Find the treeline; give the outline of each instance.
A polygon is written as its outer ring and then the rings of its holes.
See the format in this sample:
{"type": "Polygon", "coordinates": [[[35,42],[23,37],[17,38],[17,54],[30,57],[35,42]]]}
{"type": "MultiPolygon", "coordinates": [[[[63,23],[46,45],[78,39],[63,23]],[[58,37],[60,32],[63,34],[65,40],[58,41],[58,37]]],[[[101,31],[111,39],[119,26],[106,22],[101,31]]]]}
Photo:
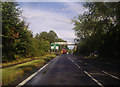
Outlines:
{"type": "Polygon", "coordinates": [[[120,2],[98,2],[90,2],[88,3],[83,3],[83,6],[89,11],[84,12],[83,14],[78,16],[74,19],[73,20],[74,25],[75,25],[74,29],[76,33],[77,39],[75,40],[78,45],[76,52],[78,55],[79,53],[88,55],[90,53],[96,51],[98,52],[100,56],[111,57],[120,57],[120,2]]]}
{"type": "Polygon", "coordinates": [[[29,25],[26,21],[26,17],[25,19],[22,15],[22,12],[19,7],[19,5],[15,2],[2,2],[2,58],[3,62],[5,62],[17,59],[18,58],[32,57],[45,55],[50,49],[50,43],[57,41],[65,41],[60,38],[58,38],[57,34],[52,30],[51,30],[47,33],[48,32],[43,32],[34,36],[33,37],[32,31],[28,30],[29,26],[29,25]]]}

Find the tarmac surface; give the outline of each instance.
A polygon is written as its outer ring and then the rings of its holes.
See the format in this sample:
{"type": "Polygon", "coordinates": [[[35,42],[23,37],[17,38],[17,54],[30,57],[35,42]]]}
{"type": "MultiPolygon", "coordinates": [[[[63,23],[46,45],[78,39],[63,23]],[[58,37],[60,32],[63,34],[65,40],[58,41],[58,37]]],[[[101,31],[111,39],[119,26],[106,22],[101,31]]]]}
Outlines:
{"type": "Polygon", "coordinates": [[[120,86],[120,66],[107,63],[97,61],[93,61],[88,59],[84,59],[84,58],[72,55],[64,54],[63,54],[59,56],[50,61],[48,65],[46,66],[40,71],[31,79],[24,84],[25,86],[30,85],[63,85],[72,85],[95,86],[99,87],[112,86],[120,86]]]}

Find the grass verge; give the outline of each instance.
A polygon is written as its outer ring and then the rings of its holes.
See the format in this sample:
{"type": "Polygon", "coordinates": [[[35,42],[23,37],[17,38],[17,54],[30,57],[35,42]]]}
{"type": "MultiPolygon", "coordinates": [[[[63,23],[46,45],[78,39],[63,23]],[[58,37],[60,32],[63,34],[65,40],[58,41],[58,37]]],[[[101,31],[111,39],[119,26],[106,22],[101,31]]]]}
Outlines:
{"type": "Polygon", "coordinates": [[[2,85],[14,85],[12,84],[18,81],[24,77],[25,77],[33,73],[39,68],[43,66],[45,64],[50,60],[56,57],[56,55],[49,55],[45,56],[39,59],[24,63],[16,65],[11,67],[5,68],[0,70],[1,73],[2,71],[2,85]]]}
{"type": "Polygon", "coordinates": [[[27,58],[17,58],[17,59],[6,63],[2,63],[2,65],[0,67],[2,66],[2,68],[6,68],[7,67],[12,66],[23,63],[31,61],[45,57],[50,55],[54,55],[53,54],[49,54],[44,56],[39,57],[27,58]]]}

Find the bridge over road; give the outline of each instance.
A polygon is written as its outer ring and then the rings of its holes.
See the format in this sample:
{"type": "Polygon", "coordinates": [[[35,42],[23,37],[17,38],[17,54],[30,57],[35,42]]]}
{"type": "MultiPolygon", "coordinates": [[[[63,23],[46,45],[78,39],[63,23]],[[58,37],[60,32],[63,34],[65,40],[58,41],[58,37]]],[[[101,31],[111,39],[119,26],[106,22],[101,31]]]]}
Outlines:
{"type": "Polygon", "coordinates": [[[74,43],[62,42],[53,42],[55,43],[51,43],[51,49],[55,49],[60,50],[63,48],[76,49],[77,47],[78,46],[74,43]]]}

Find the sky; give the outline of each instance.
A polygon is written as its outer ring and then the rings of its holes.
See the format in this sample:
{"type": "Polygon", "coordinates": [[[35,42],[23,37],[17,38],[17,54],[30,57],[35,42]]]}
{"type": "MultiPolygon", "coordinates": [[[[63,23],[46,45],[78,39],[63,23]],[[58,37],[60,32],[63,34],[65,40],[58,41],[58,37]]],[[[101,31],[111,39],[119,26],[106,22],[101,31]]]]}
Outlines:
{"type": "Polygon", "coordinates": [[[50,32],[48,31],[52,30],[55,31],[57,33],[58,37],[63,39],[67,41],[68,42],[74,42],[75,34],[74,30],[73,29],[74,26],[72,22],[71,21],[74,17],[80,15],[78,14],[83,14],[84,10],[85,12],[86,10],[82,5],[80,2],[19,2],[19,5],[20,7],[23,11],[23,16],[27,19],[27,23],[30,23],[29,27],[29,31],[30,30],[32,31],[34,35],[38,33],[40,33],[44,31],[50,32]]]}

